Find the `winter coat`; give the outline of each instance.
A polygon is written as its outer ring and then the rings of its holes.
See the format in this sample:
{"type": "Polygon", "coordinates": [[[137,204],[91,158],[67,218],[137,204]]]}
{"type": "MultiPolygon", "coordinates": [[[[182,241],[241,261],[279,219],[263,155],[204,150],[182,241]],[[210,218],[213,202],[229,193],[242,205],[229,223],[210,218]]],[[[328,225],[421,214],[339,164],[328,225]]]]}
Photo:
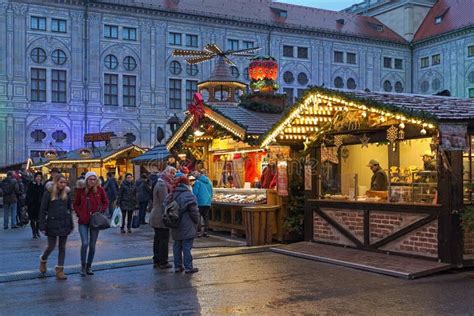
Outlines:
{"type": "Polygon", "coordinates": [[[104,189],[100,186],[97,186],[97,190],[95,193],[91,189],[86,195],[86,184],[85,180],[78,180],[76,186],[74,197],[73,207],[75,212],[79,219],[79,224],[88,225],[90,220],[91,214],[99,211],[103,213],[107,211],[109,202],[104,189]]]}
{"type": "Polygon", "coordinates": [[[203,175],[202,175],[197,178],[193,187],[193,192],[197,199],[198,206],[211,206],[213,194],[213,189],[212,184],[210,180],[207,176],[203,175]]]}
{"type": "Polygon", "coordinates": [[[121,209],[122,210],[130,211],[131,210],[135,210],[137,205],[136,192],[136,187],[134,183],[132,182],[123,181],[121,186],[119,192],[117,200],[117,204],[121,209]]]}
{"type": "Polygon", "coordinates": [[[372,175],[371,182],[371,190],[376,191],[387,191],[388,189],[388,179],[386,174],[382,168],[380,168],[372,175]]]}
{"type": "Polygon", "coordinates": [[[19,202],[17,196],[21,193],[19,188],[18,181],[12,177],[8,177],[2,181],[1,184],[1,188],[3,195],[3,203],[6,204],[11,204],[19,202]]]}
{"type": "Polygon", "coordinates": [[[36,221],[39,217],[40,208],[45,187],[40,182],[39,186],[36,182],[33,182],[29,184],[26,195],[26,202],[28,213],[30,219],[36,219],[36,221]]]}
{"type": "Polygon", "coordinates": [[[116,200],[119,189],[119,186],[117,180],[114,178],[109,178],[105,183],[103,187],[104,187],[106,193],[110,203],[116,200]]]}
{"type": "Polygon", "coordinates": [[[46,231],[46,235],[51,237],[60,236],[68,236],[72,231],[74,227],[71,210],[71,199],[69,186],[64,189],[67,191],[67,199],[63,200],[59,199],[51,201],[52,182],[44,192],[41,204],[39,218],[39,229],[42,231],[46,231]]]}
{"type": "Polygon", "coordinates": [[[197,206],[197,202],[196,198],[193,194],[188,186],[184,184],[180,184],[175,190],[171,198],[179,204],[179,210],[180,222],[179,227],[175,229],[171,229],[171,233],[173,240],[184,240],[188,239],[195,238],[197,234],[197,227],[199,220],[199,211],[197,206]]]}
{"type": "Polygon", "coordinates": [[[150,226],[154,228],[168,228],[164,226],[162,218],[164,209],[164,203],[166,198],[169,193],[168,187],[164,179],[159,179],[154,187],[153,192],[153,207],[150,215],[149,222],[150,226]]]}
{"type": "Polygon", "coordinates": [[[152,196],[151,186],[149,185],[147,180],[146,180],[141,179],[136,182],[137,198],[137,199],[139,203],[148,202],[151,200],[152,196]]]}

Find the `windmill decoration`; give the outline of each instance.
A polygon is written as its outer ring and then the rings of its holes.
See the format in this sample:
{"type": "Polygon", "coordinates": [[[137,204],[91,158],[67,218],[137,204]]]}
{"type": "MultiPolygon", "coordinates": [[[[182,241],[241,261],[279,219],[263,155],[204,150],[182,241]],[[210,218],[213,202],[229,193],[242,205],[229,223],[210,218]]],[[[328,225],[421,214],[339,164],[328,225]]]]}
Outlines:
{"type": "Polygon", "coordinates": [[[260,49],[259,47],[243,49],[239,50],[230,50],[224,51],[219,48],[215,43],[211,43],[207,44],[203,50],[191,50],[175,49],[172,54],[175,57],[185,57],[186,62],[190,64],[197,64],[205,62],[213,59],[217,57],[222,58],[227,65],[232,66],[237,66],[233,61],[229,59],[229,56],[246,57],[255,57],[254,53],[260,49]]]}

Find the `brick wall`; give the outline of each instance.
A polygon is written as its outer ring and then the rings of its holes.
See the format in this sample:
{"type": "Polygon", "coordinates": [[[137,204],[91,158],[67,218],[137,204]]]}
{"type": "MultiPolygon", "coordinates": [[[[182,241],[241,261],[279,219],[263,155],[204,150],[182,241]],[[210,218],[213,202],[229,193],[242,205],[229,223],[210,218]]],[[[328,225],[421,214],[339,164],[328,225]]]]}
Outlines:
{"type": "Polygon", "coordinates": [[[381,248],[383,250],[400,252],[405,253],[414,254],[433,257],[437,257],[438,251],[438,239],[437,241],[438,227],[436,220],[420,228],[381,248]]]}
{"type": "Polygon", "coordinates": [[[372,211],[370,214],[370,238],[371,244],[386,237],[392,234],[426,216],[425,215],[406,213],[382,212],[376,212],[372,211]]]}
{"type": "Polygon", "coordinates": [[[315,214],[314,217],[314,240],[319,241],[329,242],[337,244],[352,246],[356,246],[352,242],[330,225],[321,217],[315,214]]]}

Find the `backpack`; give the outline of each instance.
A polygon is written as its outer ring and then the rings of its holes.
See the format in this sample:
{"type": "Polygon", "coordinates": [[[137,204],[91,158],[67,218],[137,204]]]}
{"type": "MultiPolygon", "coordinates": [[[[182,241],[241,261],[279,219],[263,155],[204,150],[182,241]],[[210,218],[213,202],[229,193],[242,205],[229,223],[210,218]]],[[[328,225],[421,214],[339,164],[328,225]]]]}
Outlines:
{"type": "Polygon", "coordinates": [[[162,218],[163,222],[164,225],[169,228],[178,228],[180,223],[179,208],[179,204],[175,201],[171,201],[173,202],[168,203],[165,207],[162,218]]]}

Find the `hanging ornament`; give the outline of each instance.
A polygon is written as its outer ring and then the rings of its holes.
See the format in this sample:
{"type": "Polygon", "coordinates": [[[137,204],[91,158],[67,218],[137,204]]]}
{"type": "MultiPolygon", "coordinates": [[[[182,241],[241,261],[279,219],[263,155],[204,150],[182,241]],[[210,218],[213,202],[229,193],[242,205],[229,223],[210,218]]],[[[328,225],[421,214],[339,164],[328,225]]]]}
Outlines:
{"type": "Polygon", "coordinates": [[[336,147],[336,149],[339,149],[343,144],[343,135],[338,135],[334,136],[334,144],[336,147]]]}
{"type": "Polygon", "coordinates": [[[193,101],[192,103],[188,105],[188,110],[193,117],[193,129],[195,129],[196,130],[199,126],[200,121],[204,116],[205,113],[204,108],[204,103],[202,95],[199,93],[194,93],[193,97],[193,101]]]}
{"type": "Polygon", "coordinates": [[[364,147],[368,148],[368,146],[370,139],[365,133],[360,139],[361,143],[362,146],[360,147],[364,148],[364,147]]]}
{"type": "Polygon", "coordinates": [[[390,143],[392,146],[392,150],[395,151],[396,149],[395,144],[396,144],[395,142],[398,138],[398,128],[392,125],[391,127],[387,129],[387,139],[390,143]]]}
{"type": "Polygon", "coordinates": [[[307,151],[308,150],[311,143],[309,139],[307,138],[306,138],[303,144],[304,144],[304,151],[307,151]]]}
{"type": "Polygon", "coordinates": [[[427,133],[426,129],[424,128],[422,128],[420,132],[421,135],[426,135],[427,133]]]}

